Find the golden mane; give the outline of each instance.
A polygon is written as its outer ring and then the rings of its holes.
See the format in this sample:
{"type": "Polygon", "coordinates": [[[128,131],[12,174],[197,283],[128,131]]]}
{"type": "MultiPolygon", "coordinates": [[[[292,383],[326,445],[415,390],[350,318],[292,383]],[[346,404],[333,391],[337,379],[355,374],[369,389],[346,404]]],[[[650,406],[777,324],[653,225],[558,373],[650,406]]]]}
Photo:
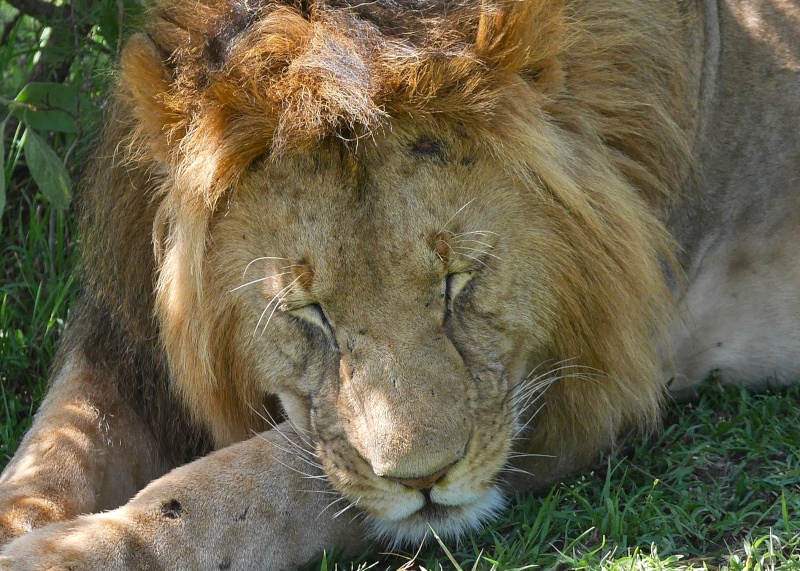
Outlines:
{"type": "Polygon", "coordinates": [[[134,136],[136,146],[144,142],[147,154],[167,160],[175,170],[191,171],[192,186],[210,207],[254,159],[268,153],[279,155],[289,147],[304,147],[331,135],[347,140],[363,137],[389,122],[391,117],[412,113],[465,122],[490,120],[501,100],[496,96],[521,73],[543,80],[565,46],[564,15],[559,3],[513,2],[481,11],[454,4],[448,17],[434,12],[439,3],[425,3],[388,10],[375,3],[338,6],[336,2],[191,3],[163,2],[154,7],[146,34],[131,39],[122,61],[121,87],[142,127],[134,136]],[[521,27],[528,30],[524,38],[508,32],[521,27]],[[503,26],[518,19],[513,28],[503,26]]]}

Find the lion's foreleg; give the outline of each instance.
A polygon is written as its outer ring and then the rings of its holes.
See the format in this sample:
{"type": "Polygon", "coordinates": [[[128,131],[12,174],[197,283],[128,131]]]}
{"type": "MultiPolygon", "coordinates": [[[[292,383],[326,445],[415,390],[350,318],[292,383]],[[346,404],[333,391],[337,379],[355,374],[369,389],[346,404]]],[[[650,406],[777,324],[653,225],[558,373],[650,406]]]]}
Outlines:
{"type": "Polygon", "coordinates": [[[334,515],[347,504],[330,490],[306,443],[286,426],[224,449],[172,471],[149,485],[125,506],[109,512],[80,517],[72,521],[52,525],[14,541],[0,555],[0,569],[80,569],[87,570],[163,568],[168,569],[292,569],[328,549],[347,546],[351,551],[363,548],[361,516],[350,509],[339,518],[334,515]]]}
{"type": "Polygon", "coordinates": [[[149,481],[166,471],[151,433],[127,403],[122,402],[113,382],[101,372],[96,371],[77,355],[73,355],[55,376],[51,387],[19,449],[0,477],[0,546],[18,536],[52,522],[71,519],[79,515],[119,506],[130,498],[149,481]]]}

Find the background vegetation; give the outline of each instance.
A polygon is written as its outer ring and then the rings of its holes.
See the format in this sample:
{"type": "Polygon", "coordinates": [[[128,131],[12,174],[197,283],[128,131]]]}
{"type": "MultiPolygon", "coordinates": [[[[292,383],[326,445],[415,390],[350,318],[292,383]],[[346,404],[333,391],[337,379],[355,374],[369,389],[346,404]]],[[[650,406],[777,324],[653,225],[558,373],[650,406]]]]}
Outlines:
{"type": "MultiPolygon", "coordinates": [[[[800,390],[794,388],[780,393],[751,395],[735,389],[720,390],[711,383],[696,403],[670,406],[662,433],[649,438],[632,437],[628,446],[600,463],[594,471],[577,475],[541,495],[514,498],[505,516],[482,533],[467,537],[460,546],[440,546],[432,530],[430,546],[416,554],[381,554],[379,547],[357,561],[342,563],[329,556],[314,565],[315,569],[349,568],[368,569],[707,569],[756,570],[800,568],[800,390]]],[[[70,208],[71,192],[100,116],[103,99],[125,32],[141,13],[136,0],[76,0],[50,3],[44,0],[13,0],[0,5],[0,249],[3,258],[0,279],[0,469],[5,465],[16,448],[45,389],[47,372],[77,290],[76,271],[78,241],[70,208]]]]}

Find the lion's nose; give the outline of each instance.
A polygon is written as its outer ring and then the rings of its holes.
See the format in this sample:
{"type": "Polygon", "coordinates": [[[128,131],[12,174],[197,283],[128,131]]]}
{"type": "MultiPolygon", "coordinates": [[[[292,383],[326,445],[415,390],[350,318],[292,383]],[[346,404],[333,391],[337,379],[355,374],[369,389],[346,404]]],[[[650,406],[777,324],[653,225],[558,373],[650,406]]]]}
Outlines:
{"type": "Polygon", "coordinates": [[[400,478],[388,476],[384,476],[384,478],[390,481],[401,484],[407,487],[415,489],[422,490],[430,488],[443,478],[444,476],[455,464],[454,462],[435,472],[424,477],[412,478],[400,478]]]}

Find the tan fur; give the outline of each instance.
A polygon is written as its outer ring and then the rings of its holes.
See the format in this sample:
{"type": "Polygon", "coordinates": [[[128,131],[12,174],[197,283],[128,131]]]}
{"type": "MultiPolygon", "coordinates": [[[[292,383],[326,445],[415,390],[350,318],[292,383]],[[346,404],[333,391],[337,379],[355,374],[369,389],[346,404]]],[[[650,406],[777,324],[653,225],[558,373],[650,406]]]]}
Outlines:
{"type": "MultiPolygon", "coordinates": [[[[743,371],[735,380],[758,381],[766,351],[756,350],[752,366],[697,350],[695,317],[706,307],[727,307],[715,291],[751,295],[759,280],[736,280],[745,267],[773,273],[777,291],[759,331],[773,327],[795,341],[800,310],[795,304],[800,257],[780,246],[796,237],[798,144],[789,124],[772,146],[790,149],[764,173],[758,147],[744,160],[735,142],[776,127],[732,119],[745,100],[716,89],[737,77],[736,47],[720,52],[720,37],[775,42],[777,31],[739,29],[753,14],[717,14],[714,2],[506,0],[436,3],[330,2],[157,2],[146,25],[125,49],[105,131],[82,194],[86,291],[56,367],[54,386],[32,431],[0,482],[0,540],[118,503],[155,477],[134,499],[114,511],[50,525],[8,544],[0,568],[288,567],[300,564],[328,547],[359,549],[369,533],[393,542],[419,540],[431,525],[449,538],[475,527],[501,507],[503,491],[540,487],[591,462],[625,430],[655,426],[668,381],[687,391],[712,369],[743,371]],[[58,448],[74,431],[81,446],[66,474],[57,474],[39,442],[58,448]],[[733,165],[748,164],[749,194],[722,175],[733,165]],[[117,483],[126,466],[145,466],[127,485],[117,483]],[[85,420],[68,419],[71,399],[83,403],[85,420]],[[525,453],[512,463],[531,475],[507,474],[511,451],[525,453]],[[105,432],[89,426],[104,417],[116,419],[105,432]],[[211,448],[223,449],[165,474],[211,448]],[[781,204],[758,217],[758,203],[781,204]],[[753,238],[765,247],[757,254],[745,247],[753,238]],[[753,255],[782,261],[754,266],[753,255]],[[723,142],[715,141],[715,129],[727,129],[723,142]]],[[[791,42],[757,61],[773,74],[751,87],[791,117],[800,117],[794,29],[780,18],[772,25],[791,42]]],[[[764,340],[777,348],[784,377],[798,372],[800,342],[764,340]]],[[[710,339],[726,330],[725,343],[743,343],[735,324],[704,314],[710,339]]],[[[743,323],[752,323],[759,304],[736,306],[743,323]]]]}

